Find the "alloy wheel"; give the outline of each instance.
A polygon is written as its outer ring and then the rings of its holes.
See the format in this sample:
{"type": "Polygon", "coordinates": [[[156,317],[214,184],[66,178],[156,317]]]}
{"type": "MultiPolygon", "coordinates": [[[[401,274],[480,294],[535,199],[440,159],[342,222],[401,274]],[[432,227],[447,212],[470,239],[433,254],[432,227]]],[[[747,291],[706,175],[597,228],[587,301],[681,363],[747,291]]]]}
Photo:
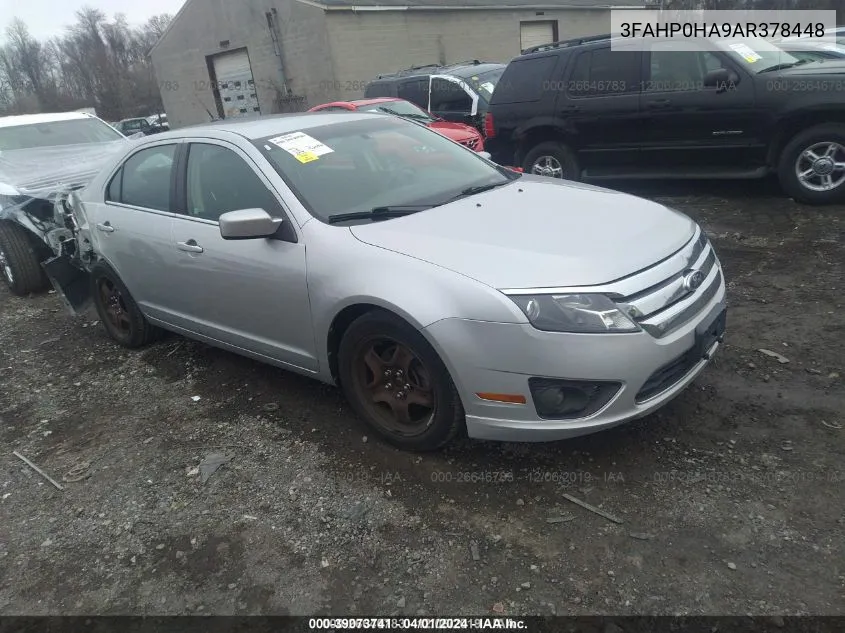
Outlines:
{"type": "Polygon", "coordinates": [[[795,162],[795,173],[802,186],[813,191],[824,192],[833,190],[845,183],[845,146],[839,143],[826,141],[814,144],[801,152],[795,162]]]}
{"type": "Polygon", "coordinates": [[[125,303],[122,294],[113,281],[107,278],[101,278],[98,283],[98,288],[103,307],[105,312],[105,316],[113,330],[116,334],[122,337],[130,337],[132,329],[131,320],[127,311],[125,303]]]}
{"type": "Polygon", "coordinates": [[[390,432],[406,436],[414,436],[425,432],[433,420],[436,400],[431,375],[417,355],[407,346],[397,341],[382,337],[368,339],[361,345],[354,366],[354,386],[364,407],[372,420],[390,432]]]}
{"type": "Polygon", "coordinates": [[[564,169],[560,161],[553,156],[541,156],[536,160],[532,166],[531,173],[537,175],[562,179],[564,176],[564,169]]]}

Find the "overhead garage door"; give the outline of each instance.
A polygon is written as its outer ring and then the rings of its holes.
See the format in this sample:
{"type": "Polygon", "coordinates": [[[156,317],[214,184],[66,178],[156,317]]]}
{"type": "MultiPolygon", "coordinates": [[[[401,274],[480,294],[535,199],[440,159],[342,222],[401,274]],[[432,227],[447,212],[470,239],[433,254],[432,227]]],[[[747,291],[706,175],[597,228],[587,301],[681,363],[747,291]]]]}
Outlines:
{"type": "Polygon", "coordinates": [[[213,65],[225,119],[260,115],[260,109],[248,54],[246,49],[239,50],[220,54],[213,57],[213,65]]]}
{"type": "Polygon", "coordinates": [[[521,50],[523,51],[529,48],[554,42],[556,38],[556,21],[532,21],[530,22],[521,22],[520,26],[521,44],[521,50]]]}

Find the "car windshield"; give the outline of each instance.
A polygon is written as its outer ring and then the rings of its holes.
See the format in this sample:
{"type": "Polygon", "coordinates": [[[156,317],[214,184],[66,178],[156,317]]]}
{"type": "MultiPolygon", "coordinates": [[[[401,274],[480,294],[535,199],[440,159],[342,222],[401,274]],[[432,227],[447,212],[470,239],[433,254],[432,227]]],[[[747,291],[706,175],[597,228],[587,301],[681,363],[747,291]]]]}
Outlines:
{"type": "Polygon", "coordinates": [[[371,104],[357,107],[358,111],[369,112],[380,112],[427,122],[435,120],[431,115],[412,103],[402,100],[371,104]]]}
{"type": "Polygon", "coordinates": [[[339,214],[364,213],[383,207],[413,207],[418,210],[445,204],[462,195],[472,195],[472,188],[503,185],[519,177],[516,173],[497,166],[424,126],[396,117],[372,117],[367,119],[329,124],[296,132],[267,136],[254,142],[312,215],[323,221],[339,214]]]}
{"type": "Polygon", "coordinates": [[[501,68],[474,75],[467,80],[470,85],[479,95],[485,101],[489,101],[498,82],[504,72],[505,68],[501,68]]]}
{"type": "Polygon", "coordinates": [[[9,150],[108,142],[124,138],[120,133],[106,123],[94,118],[79,119],[5,127],[0,127],[0,151],[9,150]]]}
{"type": "Polygon", "coordinates": [[[734,60],[740,63],[746,68],[756,73],[791,67],[809,61],[797,58],[788,52],[769,42],[760,38],[754,39],[738,39],[720,40],[717,45],[734,60]]]}

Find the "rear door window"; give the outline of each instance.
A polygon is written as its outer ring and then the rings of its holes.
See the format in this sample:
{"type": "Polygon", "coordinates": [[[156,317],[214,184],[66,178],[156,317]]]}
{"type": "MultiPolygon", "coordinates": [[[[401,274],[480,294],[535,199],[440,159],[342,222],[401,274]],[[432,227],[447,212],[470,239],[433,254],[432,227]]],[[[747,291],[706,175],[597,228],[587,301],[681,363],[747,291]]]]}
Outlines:
{"type": "Polygon", "coordinates": [[[431,84],[431,112],[439,112],[470,113],[472,108],[472,99],[468,93],[457,83],[441,78],[433,78],[431,84]]]}
{"type": "Polygon", "coordinates": [[[641,53],[634,51],[617,51],[607,47],[580,52],[575,59],[573,70],[566,85],[566,91],[573,96],[580,97],[609,96],[640,91],[641,63],[641,53]]]}
{"type": "Polygon", "coordinates": [[[171,206],[171,185],[173,165],[177,147],[174,143],[142,150],[132,155],[124,164],[121,171],[114,178],[122,177],[120,188],[109,186],[109,200],[114,193],[119,195],[117,202],[138,207],[162,211],[169,211],[171,206]]]}
{"type": "Polygon", "coordinates": [[[496,86],[491,103],[496,104],[531,102],[539,101],[546,91],[559,89],[558,83],[551,79],[558,60],[559,55],[547,55],[540,57],[535,57],[512,61],[496,86]]]}

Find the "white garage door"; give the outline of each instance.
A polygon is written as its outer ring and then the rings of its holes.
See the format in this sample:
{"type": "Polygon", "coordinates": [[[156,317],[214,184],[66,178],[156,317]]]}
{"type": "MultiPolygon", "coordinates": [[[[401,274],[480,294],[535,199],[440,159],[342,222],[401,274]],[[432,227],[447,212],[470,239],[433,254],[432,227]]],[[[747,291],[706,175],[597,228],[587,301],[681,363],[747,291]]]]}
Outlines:
{"type": "Polygon", "coordinates": [[[534,21],[532,22],[523,22],[520,24],[521,46],[522,51],[534,47],[554,42],[554,21],[534,21]]]}
{"type": "Polygon", "coordinates": [[[225,118],[236,118],[260,115],[260,109],[248,54],[246,48],[228,53],[218,55],[213,58],[213,64],[225,118]]]}

